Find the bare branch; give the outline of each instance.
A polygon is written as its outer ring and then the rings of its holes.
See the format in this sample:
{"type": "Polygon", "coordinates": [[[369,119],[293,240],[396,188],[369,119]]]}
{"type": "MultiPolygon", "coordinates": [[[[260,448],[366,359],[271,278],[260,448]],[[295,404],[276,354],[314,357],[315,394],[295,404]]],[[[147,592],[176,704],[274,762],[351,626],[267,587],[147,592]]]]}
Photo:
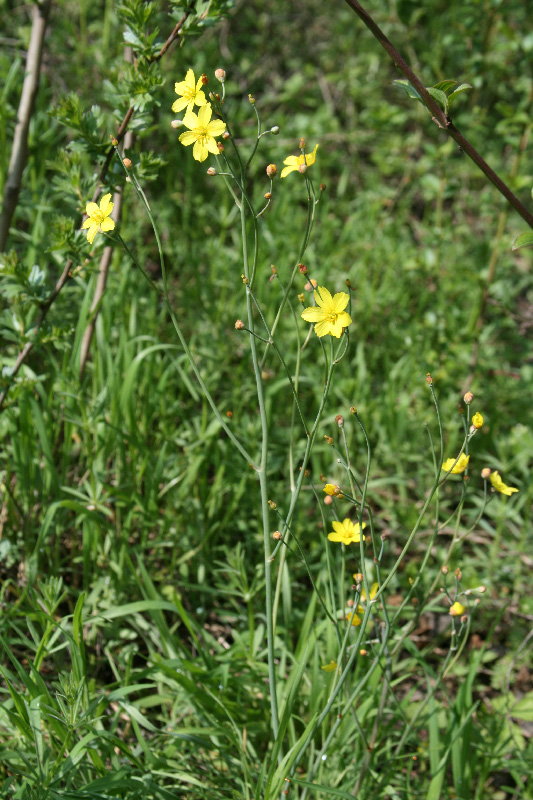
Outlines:
{"type": "Polygon", "coordinates": [[[27,161],[27,144],[29,127],[39,84],[44,37],[50,12],[51,0],[43,0],[43,2],[34,4],[31,35],[26,62],[26,72],[19,105],[10,161],[7,177],[4,187],[2,212],[0,216],[0,253],[5,250],[10,226],[17,203],[20,191],[23,171],[27,161]]]}

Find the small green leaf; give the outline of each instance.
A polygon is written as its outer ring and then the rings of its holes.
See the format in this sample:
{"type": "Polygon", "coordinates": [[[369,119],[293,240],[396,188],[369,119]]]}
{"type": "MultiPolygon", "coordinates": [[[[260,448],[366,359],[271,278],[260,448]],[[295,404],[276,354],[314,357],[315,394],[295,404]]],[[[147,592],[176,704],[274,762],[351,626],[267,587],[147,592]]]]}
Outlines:
{"type": "Polygon", "coordinates": [[[517,250],[522,247],[533,246],[533,231],[529,231],[522,234],[517,237],[514,242],[512,248],[513,251],[517,250]]]}
{"type": "Polygon", "coordinates": [[[448,100],[447,96],[444,91],[431,87],[427,87],[428,92],[441,106],[446,114],[448,113],[448,100]]]}
{"type": "Polygon", "coordinates": [[[393,84],[398,86],[406,92],[408,96],[414,99],[418,99],[421,103],[422,100],[419,94],[413,86],[406,80],[402,79],[400,80],[394,80],[393,84]]]}
{"type": "Polygon", "coordinates": [[[435,89],[440,90],[446,93],[453,87],[457,85],[457,81],[451,80],[444,80],[439,82],[432,87],[435,89]]]}
{"type": "Polygon", "coordinates": [[[472,88],[471,84],[466,83],[462,84],[448,96],[448,102],[451,108],[452,103],[458,95],[472,88]]]}

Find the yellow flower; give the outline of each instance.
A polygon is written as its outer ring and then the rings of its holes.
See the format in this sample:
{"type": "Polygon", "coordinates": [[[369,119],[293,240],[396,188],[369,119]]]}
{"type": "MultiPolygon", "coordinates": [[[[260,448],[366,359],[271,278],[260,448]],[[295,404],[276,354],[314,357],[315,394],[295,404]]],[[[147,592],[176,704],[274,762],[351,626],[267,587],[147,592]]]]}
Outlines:
{"type": "MultiPolygon", "coordinates": [[[[362,621],[358,614],[364,614],[364,608],[362,605],[358,605],[356,609],[352,614],[347,617],[351,622],[352,625],[358,627],[362,621]]],[[[376,581],[372,586],[370,590],[370,600],[374,599],[379,587],[379,585],[376,581]]],[[[361,595],[361,602],[366,602],[367,598],[365,589],[363,588],[361,595]]],[[[356,577],[354,574],[354,580],[356,577]]]]}
{"type": "Polygon", "coordinates": [[[319,145],[317,144],[312,152],[305,155],[301,154],[300,156],[290,156],[284,160],[285,166],[281,173],[281,178],[285,177],[293,171],[298,171],[300,166],[304,164],[308,167],[315,163],[316,159],[316,152],[319,145]]]}
{"type": "Polygon", "coordinates": [[[466,607],[457,601],[452,604],[449,610],[449,614],[452,616],[461,616],[465,613],[466,607]]]}
{"type": "Polygon", "coordinates": [[[340,487],[330,484],[325,484],[323,491],[328,495],[333,496],[340,496],[341,492],[340,487]]]}
{"type": "Polygon", "coordinates": [[[201,89],[203,83],[201,77],[196,82],[193,70],[188,69],[185,80],[180,82],[175,83],[175,93],[182,96],[172,104],[172,110],[176,112],[182,111],[186,106],[188,112],[192,110],[195,104],[198,106],[205,106],[207,102],[204,93],[201,89]]]}
{"type": "Polygon", "coordinates": [[[326,672],[331,672],[336,670],[337,668],[337,664],[333,659],[329,664],[322,666],[320,668],[326,672]]]}
{"type": "MultiPolygon", "coordinates": [[[[359,523],[353,523],[350,519],[346,518],[342,523],[338,521],[333,521],[332,525],[335,531],[328,533],[328,539],[333,542],[341,542],[347,545],[354,543],[358,543],[360,540],[360,527],[359,523]]],[[[363,523],[362,529],[366,528],[366,523],[363,523]]],[[[363,535],[363,541],[366,539],[363,535]]]]}
{"type": "Polygon", "coordinates": [[[472,425],[477,429],[481,428],[483,424],[483,416],[478,412],[476,412],[473,417],[472,420],[472,425]]]}
{"type": "Polygon", "coordinates": [[[319,338],[327,334],[340,338],[343,328],[351,324],[352,320],[348,313],[344,311],[349,301],[349,295],[341,291],[333,296],[325,287],[319,287],[314,291],[314,295],[317,305],[306,308],[300,316],[307,322],[315,323],[315,331],[319,338]]]}
{"type": "Polygon", "coordinates": [[[509,496],[513,493],[520,491],[516,488],[508,486],[503,482],[500,475],[498,471],[493,471],[490,475],[490,481],[494,489],[499,492],[505,495],[509,496]]]}
{"type": "Polygon", "coordinates": [[[204,161],[210,152],[218,156],[219,150],[214,137],[222,135],[225,131],[226,127],[225,123],[221,120],[217,120],[211,121],[212,111],[211,105],[207,104],[202,106],[198,111],[198,115],[191,111],[187,111],[182,123],[190,130],[180,135],[179,140],[184,146],[188,146],[194,143],[193,153],[193,157],[200,162],[204,161]]]}
{"type": "Polygon", "coordinates": [[[452,474],[459,474],[465,471],[465,470],[468,465],[470,457],[462,453],[452,470],[452,467],[456,460],[455,458],[448,458],[443,464],[441,469],[446,472],[449,472],[451,468],[451,475],[452,474]]]}
{"type": "Polygon", "coordinates": [[[115,222],[110,218],[114,205],[110,200],[112,194],[108,193],[100,200],[100,207],[94,202],[87,203],[86,208],[86,212],[88,219],[82,224],[82,229],[89,229],[87,236],[88,243],[92,244],[96,234],[99,230],[103,232],[115,229],[115,222]]]}

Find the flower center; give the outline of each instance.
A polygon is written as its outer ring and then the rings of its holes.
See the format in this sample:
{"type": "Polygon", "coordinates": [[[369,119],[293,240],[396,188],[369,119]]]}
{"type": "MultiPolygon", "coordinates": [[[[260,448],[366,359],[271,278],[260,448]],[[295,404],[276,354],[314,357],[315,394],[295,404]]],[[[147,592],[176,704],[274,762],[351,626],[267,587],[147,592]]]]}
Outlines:
{"type": "Polygon", "coordinates": [[[202,141],[204,144],[208,136],[207,127],[200,127],[195,130],[198,140],[202,141]]]}
{"type": "Polygon", "coordinates": [[[91,216],[91,220],[95,223],[100,224],[104,221],[105,217],[104,213],[100,210],[96,210],[91,216]]]}

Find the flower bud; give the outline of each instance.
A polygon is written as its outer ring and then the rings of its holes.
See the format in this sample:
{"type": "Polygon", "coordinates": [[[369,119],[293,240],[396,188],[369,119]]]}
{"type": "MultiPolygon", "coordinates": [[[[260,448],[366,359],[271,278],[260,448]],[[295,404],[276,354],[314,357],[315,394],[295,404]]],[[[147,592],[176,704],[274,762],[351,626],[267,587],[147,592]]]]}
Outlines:
{"type": "Polygon", "coordinates": [[[362,573],[356,573],[352,575],[356,584],[362,584],[363,582],[364,577],[362,573]]]}
{"type": "Polygon", "coordinates": [[[216,175],[216,171],[215,168],[211,167],[210,166],[207,170],[207,174],[211,176],[212,176],[216,175]]]}
{"type": "Polygon", "coordinates": [[[224,83],[226,77],[226,73],[224,69],[222,68],[217,68],[214,73],[216,78],[222,83],[224,83]]]}
{"type": "Polygon", "coordinates": [[[255,99],[250,93],[248,96],[249,101],[251,105],[255,105],[255,99]]]}
{"type": "Polygon", "coordinates": [[[238,330],[243,330],[245,327],[244,323],[242,320],[238,319],[235,323],[235,329],[238,330]]]}
{"type": "Polygon", "coordinates": [[[278,135],[280,130],[279,125],[278,127],[277,125],[272,127],[270,132],[274,135],[278,135]]]}
{"type": "Polygon", "coordinates": [[[324,498],[324,503],[327,505],[331,505],[333,501],[332,497],[328,495],[324,498]]]}
{"type": "Polygon", "coordinates": [[[264,194],[264,198],[268,200],[269,200],[273,197],[272,196],[271,192],[267,192],[264,194]]]}
{"type": "Polygon", "coordinates": [[[273,538],[277,541],[281,540],[282,539],[282,535],[279,530],[278,530],[273,533],[273,538]]]}
{"type": "Polygon", "coordinates": [[[110,134],[111,142],[111,143],[113,147],[117,147],[118,143],[118,141],[115,136],[111,135],[110,134]]]}
{"type": "Polygon", "coordinates": [[[426,380],[427,385],[432,385],[433,381],[432,377],[430,373],[427,373],[426,380]]]}
{"type": "Polygon", "coordinates": [[[209,82],[206,74],[204,73],[201,74],[201,79],[202,83],[204,86],[208,84],[208,82],[209,82]]]}
{"type": "Polygon", "coordinates": [[[123,163],[126,168],[126,169],[130,169],[132,167],[132,163],[130,159],[126,157],[126,158],[123,159],[123,163]]]}
{"type": "Polygon", "coordinates": [[[225,148],[224,144],[221,142],[217,142],[217,146],[220,153],[224,152],[225,148]]]}
{"type": "Polygon", "coordinates": [[[344,426],[344,420],[343,416],[339,414],[335,416],[335,422],[338,427],[341,428],[344,426]]]}
{"type": "Polygon", "coordinates": [[[490,468],[484,468],[481,472],[481,476],[484,480],[488,480],[490,478],[491,472],[490,468]]]}
{"type": "Polygon", "coordinates": [[[305,174],[307,170],[307,165],[304,163],[298,165],[298,170],[300,174],[305,174]]]}
{"type": "Polygon", "coordinates": [[[222,138],[225,140],[229,139],[230,137],[230,135],[228,131],[226,131],[222,134],[222,138]]]}
{"type": "Polygon", "coordinates": [[[473,417],[472,420],[472,424],[475,429],[478,429],[482,427],[483,423],[483,419],[482,415],[478,412],[476,412],[473,417]]]}
{"type": "Polygon", "coordinates": [[[311,279],[310,281],[305,284],[304,289],[307,291],[311,291],[315,288],[317,287],[317,282],[315,279],[311,279]]]}
{"type": "Polygon", "coordinates": [[[299,263],[298,266],[299,272],[304,275],[308,274],[308,269],[303,263],[299,263]]]}
{"type": "Polygon", "coordinates": [[[304,150],[306,146],[306,143],[304,138],[302,137],[299,142],[299,148],[300,150],[304,150]]]}
{"type": "Polygon", "coordinates": [[[321,183],[319,187],[320,191],[323,192],[326,190],[326,184],[322,183],[321,183]]]}
{"type": "Polygon", "coordinates": [[[357,410],[355,406],[351,406],[350,409],[350,413],[354,415],[358,414],[357,413],[357,410]]]}
{"type": "Polygon", "coordinates": [[[324,436],[324,437],[328,445],[332,445],[334,441],[333,438],[327,435],[324,436]]]}
{"type": "Polygon", "coordinates": [[[473,399],[473,395],[472,392],[468,391],[467,391],[464,396],[463,399],[465,403],[465,404],[469,405],[473,399]]]}
{"type": "Polygon", "coordinates": [[[447,575],[449,571],[449,567],[447,565],[443,565],[442,569],[441,567],[441,572],[443,575],[447,575]]]}
{"type": "Polygon", "coordinates": [[[277,505],[274,501],[270,500],[268,500],[268,504],[269,506],[272,510],[276,510],[277,506],[277,505]]]}
{"type": "Polygon", "coordinates": [[[456,570],[454,572],[455,577],[460,581],[462,577],[462,573],[460,569],[461,568],[456,568],[456,570]]]}
{"type": "Polygon", "coordinates": [[[170,122],[172,129],[178,129],[183,126],[183,121],[180,119],[175,119],[170,122]]]}
{"type": "Polygon", "coordinates": [[[299,293],[301,294],[298,294],[298,299],[300,303],[305,304],[305,296],[303,293],[299,293]]]}
{"type": "Polygon", "coordinates": [[[230,410],[229,409],[226,413],[227,418],[230,418],[230,420],[233,416],[233,412],[230,410]]]}
{"type": "Polygon", "coordinates": [[[277,173],[277,166],[274,164],[269,164],[266,168],[266,173],[269,178],[273,178],[277,173]]]}
{"type": "Polygon", "coordinates": [[[274,264],[271,264],[271,270],[273,275],[276,275],[278,271],[274,264]]]}
{"type": "Polygon", "coordinates": [[[327,495],[334,496],[338,496],[342,493],[340,487],[332,484],[326,483],[323,489],[323,490],[327,495]]]}

